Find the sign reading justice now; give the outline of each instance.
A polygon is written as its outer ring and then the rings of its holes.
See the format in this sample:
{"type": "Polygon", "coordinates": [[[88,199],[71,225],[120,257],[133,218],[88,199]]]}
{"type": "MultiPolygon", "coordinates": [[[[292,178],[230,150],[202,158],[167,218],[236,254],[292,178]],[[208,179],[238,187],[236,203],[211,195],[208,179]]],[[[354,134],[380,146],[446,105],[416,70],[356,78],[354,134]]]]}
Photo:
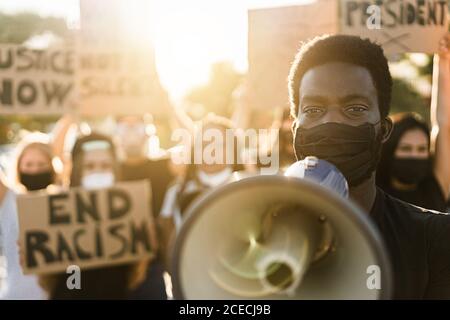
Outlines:
{"type": "Polygon", "coordinates": [[[17,45],[0,45],[0,113],[9,113],[13,114],[22,113],[62,113],[74,103],[76,96],[76,92],[74,82],[74,77],[77,67],[76,55],[74,50],[70,49],[36,50],[17,45]]]}
{"type": "Polygon", "coordinates": [[[148,181],[138,181],[136,182],[124,182],[107,189],[87,191],[81,188],[74,188],[67,192],[54,194],[38,193],[18,196],[17,202],[19,214],[20,240],[24,249],[25,262],[24,269],[25,274],[33,273],[38,274],[65,271],[69,265],[77,265],[82,269],[135,261],[155,256],[156,238],[153,219],[147,199],[150,195],[148,181]]]}
{"type": "Polygon", "coordinates": [[[115,115],[142,114],[148,112],[156,113],[168,105],[167,97],[159,82],[154,62],[154,53],[150,50],[92,49],[81,48],[75,49],[66,48],[39,50],[30,49],[20,45],[2,44],[0,48],[0,114],[62,114],[72,109],[83,115],[115,115]]]}

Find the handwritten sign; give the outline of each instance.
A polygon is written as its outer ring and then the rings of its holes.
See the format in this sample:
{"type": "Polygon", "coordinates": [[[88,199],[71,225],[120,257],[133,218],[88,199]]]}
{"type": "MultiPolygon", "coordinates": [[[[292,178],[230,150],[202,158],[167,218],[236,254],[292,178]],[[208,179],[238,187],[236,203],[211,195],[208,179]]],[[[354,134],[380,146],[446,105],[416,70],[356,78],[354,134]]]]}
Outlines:
{"type": "Polygon", "coordinates": [[[292,61],[302,42],[321,34],[331,34],[337,32],[337,10],[338,6],[336,0],[320,0],[312,4],[304,5],[248,10],[248,50],[249,72],[248,76],[249,90],[249,102],[251,107],[255,109],[262,109],[289,106],[287,84],[287,79],[292,61]]]}
{"type": "Polygon", "coordinates": [[[4,44],[0,46],[0,114],[11,114],[30,113],[43,114],[62,113],[72,106],[76,98],[76,90],[73,79],[77,68],[77,62],[75,50],[70,49],[34,50],[22,46],[4,44]]]}
{"type": "Polygon", "coordinates": [[[419,52],[432,53],[437,52],[439,40],[444,36],[448,29],[448,13],[447,0],[340,0],[340,33],[354,35],[358,35],[364,38],[368,38],[382,45],[385,52],[390,53],[419,52]]]}
{"type": "Polygon", "coordinates": [[[120,183],[108,189],[87,191],[81,188],[74,188],[67,192],[54,194],[39,193],[19,196],[17,200],[19,216],[20,239],[24,250],[25,259],[24,272],[39,274],[64,271],[70,265],[77,265],[82,269],[131,262],[153,256],[155,252],[156,236],[154,229],[154,224],[149,205],[149,184],[145,181],[120,183]]]}
{"type": "Polygon", "coordinates": [[[80,113],[84,115],[97,115],[101,116],[109,114],[121,115],[163,114],[168,112],[170,106],[167,93],[160,83],[156,68],[153,46],[151,41],[152,25],[148,15],[152,10],[150,1],[134,0],[80,0],[80,15],[81,29],[79,34],[80,58],[80,65],[77,83],[80,90],[80,113]]]}
{"type": "Polygon", "coordinates": [[[80,62],[77,82],[79,90],[80,102],[80,113],[86,115],[122,114],[127,115],[133,114],[158,113],[169,105],[165,92],[160,85],[154,62],[154,56],[152,51],[127,51],[99,49],[85,49],[80,54],[80,62]]]}
{"type": "Polygon", "coordinates": [[[439,41],[448,30],[448,1],[443,0],[317,0],[307,4],[292,6],[249,10],[248,29],[248,60],[249,64],[248,85],[249,108],[258,109],[272,109],[276,107],[288,107],[287,79],[292,61],[302,42],[317,36],[325,34],[343,34],[356,35],[373,40],[381,45],[386,53],[424,52],[433,53],[437,51],[439,41]]]}

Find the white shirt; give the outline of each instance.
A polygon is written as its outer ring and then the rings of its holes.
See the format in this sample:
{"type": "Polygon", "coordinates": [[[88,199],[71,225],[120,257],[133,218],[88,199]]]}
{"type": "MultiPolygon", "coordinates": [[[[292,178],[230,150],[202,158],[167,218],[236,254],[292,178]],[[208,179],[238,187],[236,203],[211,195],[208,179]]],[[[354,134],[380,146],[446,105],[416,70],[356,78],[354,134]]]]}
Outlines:
{"type": "Polygon", "coordinates": [[[23,275],[22,269],[19,262],[19,255],[17,242],[19,234],[19,227],[16,203],[16,195],[11,191],[7,191],[2,203],[0,203],[0,215],[1,241],[4,255],[6,259],[6,278],[0,289],[0,299],[14,299],[21,300],[30,299],[39,300],[48,298],[45,292],[39,285],[37,276],[33,275],[23,275]]]}
{"type": "MultiPolygon", "coordinates": [[[[181,225],[182,221],[182,216],[179,208],[177,202],[177,197],[181,187],[181,183],[178,182],[167,189],[166,194],[164,198],[163,204],[161,208],[160,215],[165,218],[172,218],[176,228],[178,230],[181,225]]],[[[186,186],[186,192],[192,192],[198,189],[194,181],[189,181],[186,186]]]]}
{"type": "MultiPolygon", "coordinates": [[[[168,218],[172,217],[177,230],[181,227],[182,221],[182,216],[179,208],[177,202],[177,197],[181,187],[181,182],[177,182],[177,183],[173,185],[167,190],[163,203],[160,214],[163,218],[168,218]]],[[[212,188],[224,184],[230,180],[233,174],[232,168],[226,168],[220,172],[208,174],[201,171],[197,171],[197,177],[201,183],[206,187],[212,188]]],[[[193,192],[199,189],[198,183],[194,180],[187,181],[187,183],[184,191],[188,193],[193,192]]]]}

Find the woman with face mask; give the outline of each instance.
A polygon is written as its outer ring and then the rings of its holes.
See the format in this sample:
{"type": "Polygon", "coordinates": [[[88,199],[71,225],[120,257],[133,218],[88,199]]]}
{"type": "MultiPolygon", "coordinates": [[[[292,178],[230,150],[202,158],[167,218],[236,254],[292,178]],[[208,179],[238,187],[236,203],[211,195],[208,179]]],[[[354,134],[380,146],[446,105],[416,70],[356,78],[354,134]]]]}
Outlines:
{"type": "Polygon", "coordinates": [[[100,134],[94,133],[80,138],[76,141],[72,151],[72,168],[70,182],[70,187],[82,187],[86,189],[99,189],[113,186],[115,182],[119,180],[119,176],[115,152],[115,148],[110,138],[100,134]]]}
{"type": "Polygon", "coordinates": [[[382,153],[377,172],[377,183],[383,190],[397,198],[402,200],[422,207],[439,211],[446,211],[446,199],[445,190],[441,187],[433,169],[433,161],[430,151],[430,132],[426,123],[421,119],[419,115],[411,113],[403,113],[392,116],[394,124],[394,128],[390,138],[383,147],[382,153]]]}
{"type": "Polygon", "coordinates": [[[12,188],[8,188],[6,180],[4,177],[0,179],[0,223],[4,252],[7,263],[6,274],[7,272],[6,283],[1,287],[0,299],[45,299],[46,295],[39,285],[36,275],[23,275],[19,260],[19,256],[17,244],[19,229],[15,193],[37,192],[43,190],[55,183],[57,176],[53,164],[54,158],[51,145],[48,142],[47,136],[35,133],[28,136],[20,143],[17,148],[16,163],[14,173],[16,177],[16,185],[12,188]]]}
{"type": "Polygon", "coordinates": [[[24,147],[18,156],[16,172],[17,172],[17,184],[23,187],[27,191],[33,191],[45,189],[56,181],[56,174],[52,162],[53,157],[50,145],[38,142],[32,142],[24,147]]]}
{"type": "MultiPolygon", "coordinates": [[[[108,267],[95,268],[84,271],[82,269],[81,277],[82,281],[81,290],[69,290],[66,284],[67,274],[54,274],[46,276],[41,276],[41,284],[49,294],[50,299],[127,299],[132,291],[145,279],[148,261],[143,259],[141,262],[108,267]]],[[[71,187],[82,187],[89,190],[92,190],[111,187],[116,182],[120,180],[120,176],[118,172],[118,166],[115,149],[112,141],[109,137],[95,133],[79,138],[75,143],[72,153],[72,167],[70,183],[71,187]]]]}
{"type": "Polygon", "coordinates": [[[377,172],[377,184],[388,193],[402,200],[418,206],[443,212],[447,211],[447,201],[449,192],[450,176],[450,71],[450,33],[440,41],[440,53],[434,57],[433,83],[431,113],[432,130],[431,135],[427,124],[418,115],[409,113],[393,115],[392,119],[394,124],[393,131],[388,141],[384,144],[377,172]]]}

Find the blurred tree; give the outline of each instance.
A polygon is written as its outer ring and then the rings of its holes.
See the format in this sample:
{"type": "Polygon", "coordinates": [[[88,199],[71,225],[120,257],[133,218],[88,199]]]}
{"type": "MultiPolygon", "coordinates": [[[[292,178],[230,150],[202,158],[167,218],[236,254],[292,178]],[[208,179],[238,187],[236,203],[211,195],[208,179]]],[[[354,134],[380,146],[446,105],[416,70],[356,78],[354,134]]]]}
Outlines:
{"type": "Polygon", "coordinates": [[[213,112],[221,116],[230,117],[233,111],[232,109],[232,94],[244,76],[236,71],[230,62],[219,62],[213,65],[212,64],[209,80],[207,84],[193,89],[187,95],[185,99],[191,106],[188,112],[194,118],[201,117],[210,112],[213,112]]]}
{"type": "Polygon", "coordinates": [[[428,122],[430,118],[430,100],[425,98],[418,93],[407,81],[397,78],[393,78],[393,88],[392,93],[391,108],[390,113],[393,114],[401,112],[415,112],[419,114],[428,122]]]}
{"type": "MultiPolygon", "coordinates": [[[[71,35],[72,31],[68,28],[64,18],[48,17],[42,17],[33,13],[20,13],[11,15],[0,12],[0,43],[22,44],[32,37],[50,32],[61,38],[66,39],[71,35]]],[[[25,115],[2,115],[0,118],[0,144],[14,143],[17,140],[19,131],[23,129],[31,131],[47,131],[50,125],[55,122],[58,118],[57,116],[42,116],[38,117],[25,115]]]]}
{"type": "Polygon", "coordinates": [[[433,55],[428,55],[427,63],[425,65],[421,66],[417,66],[418,71],[419,75],[423,75],[421,76],[428,75],[432,75],[433,65],[433,55]]]}
{"type": "Polygon", "coordinates": [[[64,19],[55,17],[42,17],[33,13],[20,13],[11,15],[0,13],[0,43],[12,43],[19,44],[23,43],[31,37],[42,34],[46,32],[50,32],[62,38],[65,38],[69,36],[70,32],[64,19]]]}

